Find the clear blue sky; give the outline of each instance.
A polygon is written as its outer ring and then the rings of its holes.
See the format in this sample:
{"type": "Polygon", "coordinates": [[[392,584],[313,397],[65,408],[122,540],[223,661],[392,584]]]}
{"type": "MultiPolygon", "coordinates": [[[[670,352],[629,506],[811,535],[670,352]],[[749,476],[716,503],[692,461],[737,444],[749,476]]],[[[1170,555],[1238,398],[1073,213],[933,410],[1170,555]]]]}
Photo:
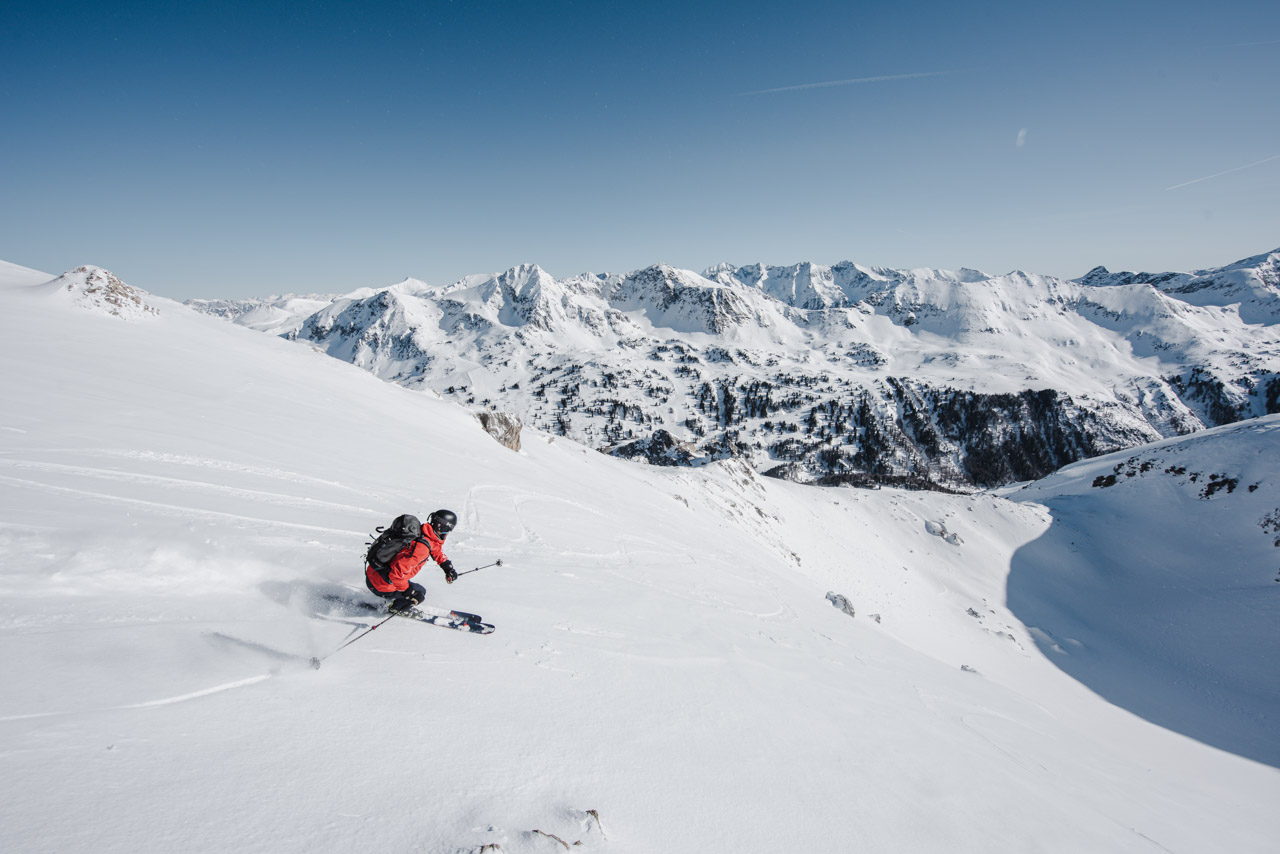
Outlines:
{"type": "Polygon", "coordinates": [[[561,277],[590,270],[625,272],[657,262],[699,270],[713,263],[856,262],[893,267],[974,267],[998,274],[1015,268],[1074,277],[1092,268],[1163,270],[1216,266],[1280,246],[1280,2],[884,3],[340,2],[76,3],[8,0],[0,21],[0,259],[55,273],[86,262],[108,267],[132,284],[176,298],[342,291],[414,276],[435,284],[532,261],[561,277]]]}

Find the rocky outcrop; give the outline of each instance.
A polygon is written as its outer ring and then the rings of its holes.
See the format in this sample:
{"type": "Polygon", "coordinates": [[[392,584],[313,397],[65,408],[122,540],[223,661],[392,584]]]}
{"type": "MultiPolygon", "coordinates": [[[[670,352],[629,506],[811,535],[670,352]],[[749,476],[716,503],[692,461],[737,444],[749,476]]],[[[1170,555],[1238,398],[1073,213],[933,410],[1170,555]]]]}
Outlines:
{"type": "Polygon", "coordinates": [[[677,442],[669,432],[663,429],[658,429],[649,437],[624,444],[609,451],[611,455],[626,459],[641,460],[653,465],[662,466],[686,466],[694,464],[698,457],[691,451],[689,444],[677,442]]]}
{"type": "Polygon", "coordinates": [[[522,423],[518,417],[513,414],[505,412],[480,411],[476,416],[483,428],[500,444],[514,451],[519,451],[521,447],[520,438],[522,423]]]}
{"type": "Polygon", "coordinates": [[[851,617],[855,617],[856,613],[855,608],[844,594],[838,594],[833,591],[829,591],[824,597],[829,601],[839,610],[851,617]]]}
{"type": "Polygon", "coordinates": [[[160,311],[146,300],[151,295],[140,289],[127,285],[111,272],[95,266],[83,266],[70,271],[41,287],[81,308],[129,320],[137,320],[157,317],[160,311]]]}

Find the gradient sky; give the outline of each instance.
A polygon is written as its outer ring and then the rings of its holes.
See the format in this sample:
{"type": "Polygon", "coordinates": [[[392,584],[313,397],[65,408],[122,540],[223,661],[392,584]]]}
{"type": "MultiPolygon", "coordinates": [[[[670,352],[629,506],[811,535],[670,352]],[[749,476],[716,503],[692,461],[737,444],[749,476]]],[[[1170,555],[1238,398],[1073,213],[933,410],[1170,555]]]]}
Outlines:
{"type": "Polygon", "coordinates": [[[1280,245],[1280,2],[883,3],[341,2],[77,3],[7,1],[0,16],[0,259],[54,273],[88,262],[109,268],[131,284],[174,298],[338,292],[415,277],[436,284],[533,261],[559,277],[590,271],[626,272],[658,262],[698,270],[719,262],[782,264],[852,260],[866,265],[1024,270],[1075,278],[1092,267],[1160,271],[1218,266],[1280,245]]]}

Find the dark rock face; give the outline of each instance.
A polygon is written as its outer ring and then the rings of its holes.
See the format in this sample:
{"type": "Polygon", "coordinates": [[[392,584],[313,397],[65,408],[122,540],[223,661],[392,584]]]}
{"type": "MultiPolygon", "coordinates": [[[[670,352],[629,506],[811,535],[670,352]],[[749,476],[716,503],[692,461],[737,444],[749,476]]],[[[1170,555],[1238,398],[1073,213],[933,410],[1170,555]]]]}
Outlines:
{"type": "Polygon", "coordinates": [[[741,425],[749,414],[797,413],[798,422],[765,420],[763,429],[778,438],[766,446],[770,456],[784,463],[766,472],[772,476],[829,484],[881,483],[909,487],[986,487],[1041,477],[1069,463],[1148,440],[1144,437],[1102,422],[1094,412],[1078,408],[1069,397],[1050,389],[995,395],[933,387],[890,377],[882,388],[856,389],[845,401],[796,399],[780,406],[756,384],[718,390],[715,411],[723,428],[741,425]]]}
{"type": "Polygon", "coordinates": [[[1183,373],[1165,378],[1183,401],[1201,413],[1206,423],[1217,426],[1237,422],[1254,416],[1260,408],[1263,415],[1280,413],[1280,376],[1262,372],[1256,376],[1245,375],[1236,378],[1234,385],[1247,389],[1247,394],[1243,399],[1224,383],[1222,379],[1199,367],[1192,367],[1183,373]]]}
{"type": "Polygon", "coordinates": [[[877,387],[843,389],[836,395],[794,393],[782,394],[770,383],[742,378],[739,383],[703,384],[697,398],[704,419],[700,439],[681,444],[666,429],[657,429],[650,437],[624,443],[609,452],[618,457],[645,460],[655,465],[696,465],[717,459],[758,456],[761,451],[779,463],[764,470],[766,476],[819,485],[890,485],[902,488],[950,490],[993,486],[1038,478],[1072,462],[1149,441],[1149,435],[1112,424],[1053,389],[994,395],[934,387],[892,377],[877,387]]]}
{"type": "Polygon", "coordinates": [[[633,441],[613,449],[610,453],[614,456],[632,460],[641,459],[653,465],[664,466],[687,466],[695,463],[695,456],[685,447],[678,443],[670,433],[662,429],[658,429],[648,438],[633,441]]]}

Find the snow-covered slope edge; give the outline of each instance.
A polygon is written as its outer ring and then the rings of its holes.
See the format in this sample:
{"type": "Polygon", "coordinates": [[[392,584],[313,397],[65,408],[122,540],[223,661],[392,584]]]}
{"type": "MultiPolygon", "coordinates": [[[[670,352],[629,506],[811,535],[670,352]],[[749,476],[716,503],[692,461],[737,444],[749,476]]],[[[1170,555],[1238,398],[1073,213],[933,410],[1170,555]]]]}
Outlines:
{"type": "Polygon", "coordinates": [[[29,290],[0,292],[0,394],[17,405],[0,417],[0,713],[0,849],[22,851],[221,851],[408,850],[454,854],[496,844],[507,854],[561,849],[550,833],[586,852],[723,851],[1268,850],[1280,773],[1149,724],[1104,702],[1048,663],[1002,603],[1009,561],[1051,523],[1044,510],[991,497],[807,488],[762,478],[740,463],[668,471],[633,466],[531,430],[520,454],[501,448],[455,405],[401,389],[315,352],[147,298],[161,313],[136,324],[29,290]],[[433,601],[482,613],[499,627],[485,638],[393,621],[311,672],[305,660],[336,648],[363,620],[324,599],[357,579],[364,533],[396,513],[451,506],[463,519],[447,550],[462,569],[502,557],[507,564],[445,584],[430,570],[422,577],[433,601]],[[827,591],[846,595],[857,616],[832,608],[827,591]]]}
{"type": "Polygon", "coordinates": [[[1153,721],[1235,753],[1280,767],[1280,739],[1276,732],[1280,703],[1280,587],[1280,416],[1270,416],[1083,462],[1019,491],[1011,497],[1046,505],[1055,518],[1051,529],[1016,553],[1009,579],[1009,606],[1025,624],[1035,627],[1037,641],[1051,660],[1106,698],[1153,721]]]}
{"type": "Polygon", "coordinates": [[[44,283],[56,277],[49,274],[9,262],[0,261],[0,288],[21,287],[26,287],[44,283]]]}

